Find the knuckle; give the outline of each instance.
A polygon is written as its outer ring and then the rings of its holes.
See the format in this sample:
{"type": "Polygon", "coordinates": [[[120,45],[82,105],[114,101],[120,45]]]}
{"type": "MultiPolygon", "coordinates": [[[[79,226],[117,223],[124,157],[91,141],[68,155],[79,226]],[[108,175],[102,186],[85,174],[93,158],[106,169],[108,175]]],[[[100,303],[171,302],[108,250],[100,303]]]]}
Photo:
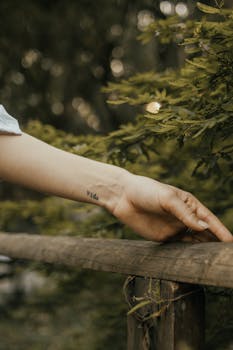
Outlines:
{"type": "Polygon", "coordinates": [[[209,221],[211,218],[211,213],[209,212],[207,212],[203,217],[204,220],[209,221]]]}
{"type": "Polygon", "coordinates": [[[172,189],[167,189],[167,190],[163,192],[161,199],[160,197],[160,202],[163,209],[168,210],[169,210],[174,207],[177,196],[175,191],[172,189]]]}

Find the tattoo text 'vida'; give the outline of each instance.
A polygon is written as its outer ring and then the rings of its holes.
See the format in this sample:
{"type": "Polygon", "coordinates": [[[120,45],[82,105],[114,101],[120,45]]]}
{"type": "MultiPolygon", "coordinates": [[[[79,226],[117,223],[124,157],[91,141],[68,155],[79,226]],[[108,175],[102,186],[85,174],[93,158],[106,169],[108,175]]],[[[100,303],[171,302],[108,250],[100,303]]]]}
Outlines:
{"type": "Polygon", "coordinates": [[[98,200],[99,200],[99,198],[96,193],[90,192],[92,191],[87,190],[87,196],[93,199],[98,200]]]}

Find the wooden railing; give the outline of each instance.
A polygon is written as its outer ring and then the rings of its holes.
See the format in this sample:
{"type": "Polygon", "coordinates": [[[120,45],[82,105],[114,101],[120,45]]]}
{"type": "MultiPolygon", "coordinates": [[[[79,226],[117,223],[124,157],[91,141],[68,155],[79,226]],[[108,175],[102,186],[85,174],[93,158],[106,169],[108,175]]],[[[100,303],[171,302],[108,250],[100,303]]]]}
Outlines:
{"type": "Polygon", "coordinates": [[[90,238],[56,237],[22,234],[14,234],[0,233],[0,254],[6,255],[12,258],[27,259],[47,263],[60,264],[76,268],[85,268],[102,271],[114,272],[127,275],[124,287],[126,299],[130,306],[128,318],[128,335],[127,350],[201,350],[204,346],[204,293],[201,285],[215,286],[233,288],[233,244],[227,243],[202,243],[198,244],[182,243],[171,243],[159,244],[154,242],[139,240],[100,239],[90,238]]]}

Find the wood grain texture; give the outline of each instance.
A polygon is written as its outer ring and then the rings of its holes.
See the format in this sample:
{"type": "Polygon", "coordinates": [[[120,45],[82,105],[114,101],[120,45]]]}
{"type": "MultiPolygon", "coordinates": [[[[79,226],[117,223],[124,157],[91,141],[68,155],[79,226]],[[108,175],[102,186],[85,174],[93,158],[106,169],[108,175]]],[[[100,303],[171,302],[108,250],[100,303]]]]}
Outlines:
{"type": "Polygon", "coordinates": [[[129,310],[136,305],[140,305],[140,301],[135,301],[135,297],[151,301],[149,304],[144,305],[128,315],[127,320],[127,350],[204,350],[205,322],[204,292],[203,287],[197,285],[152,279],[144,277],[135,277],[129,276],[127,283],[127,288],[125,291],[126,300],[129,305],[129,310]]]}
{"type": "Polygon", "coordinates": [[[60,236],[54,237],[24,234],[0,233],[0,254],[14,258],[27,259],[37,261],[64,265],[79,268],[86,268],[96,270],[114,272],[130,275],[151,277],[159,279],[189,283],[209,285],[233,288],[233,244],[229,243],[200,243],[196,244],[184,243],[171,243],[159,244],[155,242],[140,240],[130,240],[87,238],[79,238],[60,236]]]}
{"type": "Polygon", "coordinates": [[[157,329],[158,338],[157,339],[156,350],[204,350],[205,330],[205,322],[204,291],[200,286],[196,285],[165,281],[161,281],[161,299],[170,300],[176,300],[172,302],[163,314],[158,318],[157,329]]]}
{"type": "MultiPolygon", "coordinates": [[[[127,315],[127,350],[158,350],[157,345],[158,334],[157,333],[157,318],[153,317],[148,319],[144,319],[158,310],[157,304],[153,303],[149,303],[131,314],[127,315]]],[[[126,298],[128,305],[130,303],[129,310],[140,302],[135,301],[133,297],[141,297],[145,300],[145,295],[147,295],[149,289],[156,289],[156,280],[152,279],[150,282],[148,277],[134,277],[127,284],[127,293],[126,298]]]]}

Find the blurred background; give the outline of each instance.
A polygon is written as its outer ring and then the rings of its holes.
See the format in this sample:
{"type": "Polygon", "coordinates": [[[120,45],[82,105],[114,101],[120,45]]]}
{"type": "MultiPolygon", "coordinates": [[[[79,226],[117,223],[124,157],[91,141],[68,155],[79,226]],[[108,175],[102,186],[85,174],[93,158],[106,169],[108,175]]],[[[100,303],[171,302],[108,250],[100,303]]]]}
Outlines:
{"type": "MultiPolygon", "coordinates": [[[[10,114],[17,118],[23,130],[64,148],[74,146],[78,139],[82,143],[89,138],[107,134],[119,128],[121,124],[134,120],[138,109],[127,105],[115,106],[107,104],[107,96],[101,90],[109,81],[117,82],[139,72],[154,70],[161,72],[168,68],[178,68],[183,65],[185,57],[183,48],[173,43],[161,45],[156,39],[143,46],[136,38],[154,20],[166,18],[175,14],[182,19],[198,19],[202,14],[197,10],[195,1],[124,0],[34,1],[0,1],[1,26],[0,41],[0,100],[10,114]]],[[[84,350],[125,349],[126,337],[126,316],[127,308],[122,291],[124,276],[85,271],[71,271],[67,269],[16,261],[0,256],[0,350],[70,350],[77,349],[84,350]]],[[[102,213],[95,209],[58,198],[51,198],[17,186],[0,183],[0,223],[2,231],[53,234],[75,234],[122,238],[120,225],[110,216],[105,226],[99,226],[102,213]],[[90,221],[96,232],[90,234],[90,221]]],[[[232,314],[226,314],[226,308],[232,309],[232,299],[221,299],[221,303],[211,308],[214,301],[214,293],[208,297],[208,319],[212,319],[207,335],[211,349],[229,349],[228,345],[231,335],[232,314]],[[216,323],[220,320],[225,327],[221,334],[216,323]]],[[[225,0],[225,7],[233,7],[233,1],[225,0]]],[[[215,1],[201,1],[213,5],[215,1]]]]}
{"type": "Polygon", "coordinates": [[[2,2],[0,7],[1,15],[1,54],[0,58],[1,70],[1,101],[11,113],[19,118],[22,126],[26,125],[29,119],[37,119],[61,129],[75,134],[86,133],[106,133],[117,128],[121,123],[133,118],[135,111],[125,109],[112,109],[106,102],[106,96],[100,92],[101,87],[105,86],[107,82],[125,78],[137,72],[146,71],[154,69],[163,70],[168,67],[176,67],[182,65],[184,57],[177,46],[158,47],[155,41],[147,45],[141,45],[136,38],[139,33],[155,19],[164,18],[176,14],[182,18],[200,16],[200,12],[196,9],[195,1],[154,1],[150,0],[136,1],[111,0],[107,1],[101,0],[95,3],[86,0],[68,2],[60,1],[24,1],[16,5],[15,1],[2,2]]]}

